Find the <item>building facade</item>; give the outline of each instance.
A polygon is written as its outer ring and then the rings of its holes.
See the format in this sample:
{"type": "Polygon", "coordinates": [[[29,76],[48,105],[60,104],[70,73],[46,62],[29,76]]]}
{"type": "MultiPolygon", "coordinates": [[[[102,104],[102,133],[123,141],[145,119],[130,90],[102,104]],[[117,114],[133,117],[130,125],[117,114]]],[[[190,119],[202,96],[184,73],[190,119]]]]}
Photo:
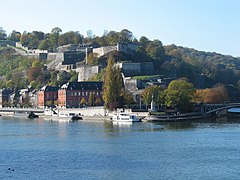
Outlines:
{"type": "Polygon", "coordinates": [[[4,107],[5,105],[9,105],[10,103],[10,97],[13,93],[13,90],[12,90],[8,88],[3,88],[5,89],[0,89],[0,108],[4,107]]]}
{"type": "Polygon", "coordinates": [[[68,83],[63,85],[58,91],[58,107],[61,108],[76,108],[83,107],[87,105],[90,106],[103,105],[102,95],[103,93],[103,82],[70,82],[68,83]]]}
{"type": "Polygon", "coordinates": [[[59,89],[58,87],[50,86],[45,86],[39,91],[38,92],[38,106],[39,108],[43,108],[47,106],[51,107],[52,106],[56,105],[57,104],[58,96],[58,89],[59,89]]]}

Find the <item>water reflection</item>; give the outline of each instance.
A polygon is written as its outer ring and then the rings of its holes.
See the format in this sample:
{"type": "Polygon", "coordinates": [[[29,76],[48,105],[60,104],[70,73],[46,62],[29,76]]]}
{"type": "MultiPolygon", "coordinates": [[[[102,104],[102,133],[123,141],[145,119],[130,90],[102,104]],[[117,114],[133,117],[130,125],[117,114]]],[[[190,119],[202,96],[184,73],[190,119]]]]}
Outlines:
{"type": "Polygon", "coordinates": [[[182,122],[171,122],[159,123],[159,125],[163,125],[165,130],[178,130],[187,129],[191,129],[195,128],[195,126],[192,122],[186,121],[182,122]]]}

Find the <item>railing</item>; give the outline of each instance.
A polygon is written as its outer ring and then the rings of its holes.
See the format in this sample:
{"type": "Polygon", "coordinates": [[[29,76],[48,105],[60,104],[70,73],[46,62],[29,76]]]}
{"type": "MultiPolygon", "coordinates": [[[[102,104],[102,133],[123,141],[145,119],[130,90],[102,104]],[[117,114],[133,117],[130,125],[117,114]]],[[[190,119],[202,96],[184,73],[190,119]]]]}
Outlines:
{"type": "Polygon", "coordinates": [[[7,107],[3,107],[5,108],[0,108],[0,112],[28,112],[43,113],[44,111],[44,109],[29,108],[20,108],[12,107],[14,108],[7,107]]]}
{"type": "Polygon", "coordinates": [[[233,108],[236,107],[240,107],[240,103],[226,103],[222,104],[205,104],[204,107],[204,113],[205,115],[208,114],[222,110],[227,109],[233,108]]]}

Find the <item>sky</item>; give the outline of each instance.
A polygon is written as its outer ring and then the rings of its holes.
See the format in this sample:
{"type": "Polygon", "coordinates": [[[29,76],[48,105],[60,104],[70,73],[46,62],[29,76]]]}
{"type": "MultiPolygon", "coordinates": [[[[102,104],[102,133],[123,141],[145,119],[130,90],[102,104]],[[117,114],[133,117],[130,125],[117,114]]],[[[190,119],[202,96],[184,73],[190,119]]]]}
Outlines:
{"type": "Polygon", "coordinates": [[[123,29],[129,29],[138,40],[141,36],[145,36],[151,40],[158,39],[165,45],[175,44],[175,45],[197,49],[202,51],[213,52],[240,57],[240,13],[239,9],[240,5],[240,0],[20,0],[0,0],[0,25],[8,34],[15,30],[21,32],[26,31],[31,32],[36,30],[45,32],[46,33],[51,32],[52,27],[60,27],[64,32],[71,31],[78,31],[85,36],[88,30],[92,30],[95,35],[102,36],[105,30],[109,31],[113,30],[119,32],[123,29]]]}

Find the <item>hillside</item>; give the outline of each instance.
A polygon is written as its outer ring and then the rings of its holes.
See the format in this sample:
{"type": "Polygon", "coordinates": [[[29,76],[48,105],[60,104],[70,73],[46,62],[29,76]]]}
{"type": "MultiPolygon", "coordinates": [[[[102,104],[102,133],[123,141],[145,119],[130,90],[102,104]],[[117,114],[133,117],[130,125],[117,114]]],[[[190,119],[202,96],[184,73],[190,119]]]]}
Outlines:
{"type": "Polygon", "coordinates": [[[238,85],[240,77],[240,58],[236,58],[231,56],[223,55],[222,54],[200,51],[191,48],[187,48],[179,46],[174,45],[164,46],[166,57],[166,61],[162,64],[162,69],[170,73],[173,69],[178,77],[185,76],[192,80],[193,82],[196,81],[196,76],[201,74],[201,75],[205,76],[206,80],[206,85],[211,86],[218,83],[238,85]]]}
{"type": "MultiPolygon", "coordinates": [[[[48,52],[56,52],[58,47],[64,45],[71,44],[84,47],[89,44],[104,46],[114,46],[118,43],[135,45],[137,47],[135,50],[128,54],[121,52],[112,52],[97,59],[93,54],[89,56],[89,64],[106,66],[107,57],[110,55],[114,56],[115,61],[128,62],[152,62],[154,66],[154,73],[157,75],[163,75],[166,77],[174,77],[179,78],[186,77],[194,84],[196,88],[202,88],[211,87],[218,83],[229,84],[237,88],[240,83],[240,58],[237,58],[216,53],[205,52],[196,50],[195,49],[172,45],[163,46],[161,40],[151,40],[144,36],[139,39],[136,39],[131,31],[124,29],[120,32],[110,31],[102,36],[91,36],[85,37],[78,32],[69,31],[63,34],[60,28],[57,27],[52,29],[51,33],[46,33],[38,31],[20,33],[15,31],[5,38],[6,41],[13,41],[23,43],[21,44],[29,49],[37,49],[48,50],[48,52]]],[[[8,47],[0,48],[0,74],[2,81],[0,85],[2,87],[9,80],[14,80],[11,75],[17,73],[15,72],[24,73],[20,76],[25,77],[25,84],[31,83],[34,77],[27,77],[31,73],[29,69],[34,61],[33,59],[27,59],[19,55],[15,55],[16,48],[12,49],[8,47]]],[[[40,82],[38,78],[44,75],[38,74],[36,79],[40,86],[41,83],[59,84],[66,81],[66,79],[55,83],[58,72],[49,72],[45,69],[43,69],[37,73],[45,73],[45,76],[40,82]]],[[[52,62],[52,66],[56,65],[60,62],[52,62]]],[[[41,62],[44,64],[48,62],[41,62]]]]}

